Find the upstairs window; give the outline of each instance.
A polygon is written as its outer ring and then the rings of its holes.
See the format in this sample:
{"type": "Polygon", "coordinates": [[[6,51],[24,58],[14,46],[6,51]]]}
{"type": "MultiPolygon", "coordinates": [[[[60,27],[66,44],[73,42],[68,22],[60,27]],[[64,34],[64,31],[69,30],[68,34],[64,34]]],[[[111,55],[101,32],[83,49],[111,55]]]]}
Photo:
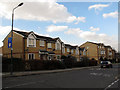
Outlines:
{"type": "Polygon", "coordinates": [[[79,50],[80,49],[76,48],[76,55],[79,55],[79,50]]]}
{"type": "Polygon", "coordinates": [[[63,43],[62,46],[62,53],[65,53],[65,48],[63,43]]]}
{"type": "Polygon", "coordinates": [[[40,40],[40,46],[45,46],[45,41],[44,40],[40,40]]]}
{"type": "Polygon", "coordinates": [[[112,52],[109,52],[109,55],[112,55],[112,52]]]}
{"type": "Polygon", "coordinates": [[[66,48],[62,47],[62,53],[65,53],[65,49],[66,48]]]}
{"type": "Polygon", "coordinates": [[[61,50],[61,46],[60,43],[57,42],[56,45],[56,50],[61,50]]]}
{"type": "Polygon", "coordinates": [[[27,47],[36,47],[36,40],[34,35],[32,34],[30,34],[27,39],[27,47]]]}
{"type": "Polygon", "coordinates": [[[52,47],[51,43],[48,43],[47,46],[48,48],[52,48],[52,47]]]}
{"type": "Polygon", "coordinates": [[[86,55],[86,50],[84,48],[83,55],[86,55]]]}
{"type": "Polygon", "coordinates": [[[105,54],[105,51],[101,51],[101,54],[105,54]]]}
{"type": "Polygon", "coordinates": [[[70,52],[70,50],[71,49],[67,48],[67,52],[70,52]]]}
{"type": "Polygon", "coordinates": [[[35,40],[36,39],[32,38],[27,39],[30,41],[28,41],[29,43],[29,47],[35,47],[35,40]]]}
{"type": "Polygon", "coordinates": [[[73,54],[73,49],[71,49],[71,53],[73,54]]]}

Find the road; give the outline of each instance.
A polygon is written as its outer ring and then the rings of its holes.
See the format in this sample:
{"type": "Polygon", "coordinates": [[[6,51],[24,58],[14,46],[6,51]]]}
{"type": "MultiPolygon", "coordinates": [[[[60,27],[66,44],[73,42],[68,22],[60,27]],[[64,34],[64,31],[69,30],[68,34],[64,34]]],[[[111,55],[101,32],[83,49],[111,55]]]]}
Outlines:
{"type": "Polygon", "coordinates": [[[118,83],[120,82],[119,78],[117,78],[120,74],[119,72],[118,74],[118,70],[120,70],[120,66],[116,65],[114,65],[113,68],[103,68],[97,67],[85,68],[83,69],[70,71],[57,73],[44,74],[38,75],[33,75],[27,76],[15,77],[3,78],[3,88],[103,88],[103,90],[106,90],[110,88],[118,88],[118,83]]]}

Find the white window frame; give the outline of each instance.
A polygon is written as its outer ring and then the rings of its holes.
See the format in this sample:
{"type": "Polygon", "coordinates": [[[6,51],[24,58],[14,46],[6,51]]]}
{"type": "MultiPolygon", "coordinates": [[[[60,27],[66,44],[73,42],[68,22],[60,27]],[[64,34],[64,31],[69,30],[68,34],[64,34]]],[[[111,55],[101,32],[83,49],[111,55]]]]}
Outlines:
{"type": "Polygon", "coordinates": [[[63,43],[62,44],[62,53],[65,53],[65,47],[63,43]]]}
{"type": "Polygon", "coordinates": [[[112,52],[109,52],[109,55],[112,55],[112,52]]]}
{"type": "Polygon", "coordinates": [[[67,52],[70,52],[70,48],[67,48],[67,52]]]}
{"type": "Polygon", "coordinates": [[[45,41],[44,40],[40,40],[40,46],[45,46],[45,41]]]}
{"type": "Polygon", "coordinates": [[[72,48],[71,50],[71,54],[73,54],[74,50],[72,48]]]}
{"type": "Polygon", "coordinates": [[[79,55],[79,50],[77,46],[76,51],[76,55],[79,55]]]}
{"type": "Polygon", "coordinates": [[[47,48],[52,48],[52,43],[47,43],[47,48]]]}
{"type": "Polygon", "coordinates": [[[57,39],[57,43],[56,41],[55,46],[56,50],[61,50],[61,44],[57,39]]]}
{"type": "Polygon", "coordinates": [[[86,55],[86,50],[84,48],[83,53],[83,55],[86,55]]]}
{"type": "Polygon", "coordinates": [[[27,47],[36,47],[36,39],[35,35],[31,33],[28,37],[27,40],[27,47]],[[33,45],[29,43],[29,39],[33,39],[34,40],[34,44],[33,45]],[[31,36],[32,36],[32,37],[31,38],[31,36]]]}
{"type": "Polygon", "coordinates": [[[62,47],[62,53],[65,53],[65,47],[62,47]]]}
{"type": "Polygon", "coordinates": [[[105,54],[105,51],[103,50],[101,50],[100,54],[105,54]]]}
{"type": "Polygon", "coordinates": [[[33,53],[28,53],[28,60],[32,60],[29,58],[29,55],[33,54],[33,61],[35,58],[35,54],[33,53]]]}

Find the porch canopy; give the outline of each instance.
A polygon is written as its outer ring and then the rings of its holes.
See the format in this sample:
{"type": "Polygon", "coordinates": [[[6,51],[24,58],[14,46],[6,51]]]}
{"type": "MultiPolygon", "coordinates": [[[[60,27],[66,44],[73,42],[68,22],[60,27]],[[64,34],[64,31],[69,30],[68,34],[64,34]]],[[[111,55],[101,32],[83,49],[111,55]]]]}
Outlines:
{"type": "Polygon", "coordinates": [[[39,50],[39,54],[48,54],[48,51],[44,50],[39,50]]]}
{"type": "Polygon", "coordinates": [[[54,55],[56,54],[52,51],[48,51],[48,54],[50,55],[54,55]]]}

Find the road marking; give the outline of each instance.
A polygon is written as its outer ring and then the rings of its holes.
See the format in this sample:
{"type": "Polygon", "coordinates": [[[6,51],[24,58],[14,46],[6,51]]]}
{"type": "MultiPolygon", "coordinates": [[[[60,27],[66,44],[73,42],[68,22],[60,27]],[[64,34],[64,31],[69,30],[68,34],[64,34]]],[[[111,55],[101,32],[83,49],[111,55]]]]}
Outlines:
{"type": "Polygon", "coordinates": [[[104,73],[90,73],[91,75],[100,76],[104,73]]]}
{"type": "Polygon", "coordinates": [[[106,87],[104,90],[106,90],[119,81],[119,79],[116,80],[106,87]]]}

